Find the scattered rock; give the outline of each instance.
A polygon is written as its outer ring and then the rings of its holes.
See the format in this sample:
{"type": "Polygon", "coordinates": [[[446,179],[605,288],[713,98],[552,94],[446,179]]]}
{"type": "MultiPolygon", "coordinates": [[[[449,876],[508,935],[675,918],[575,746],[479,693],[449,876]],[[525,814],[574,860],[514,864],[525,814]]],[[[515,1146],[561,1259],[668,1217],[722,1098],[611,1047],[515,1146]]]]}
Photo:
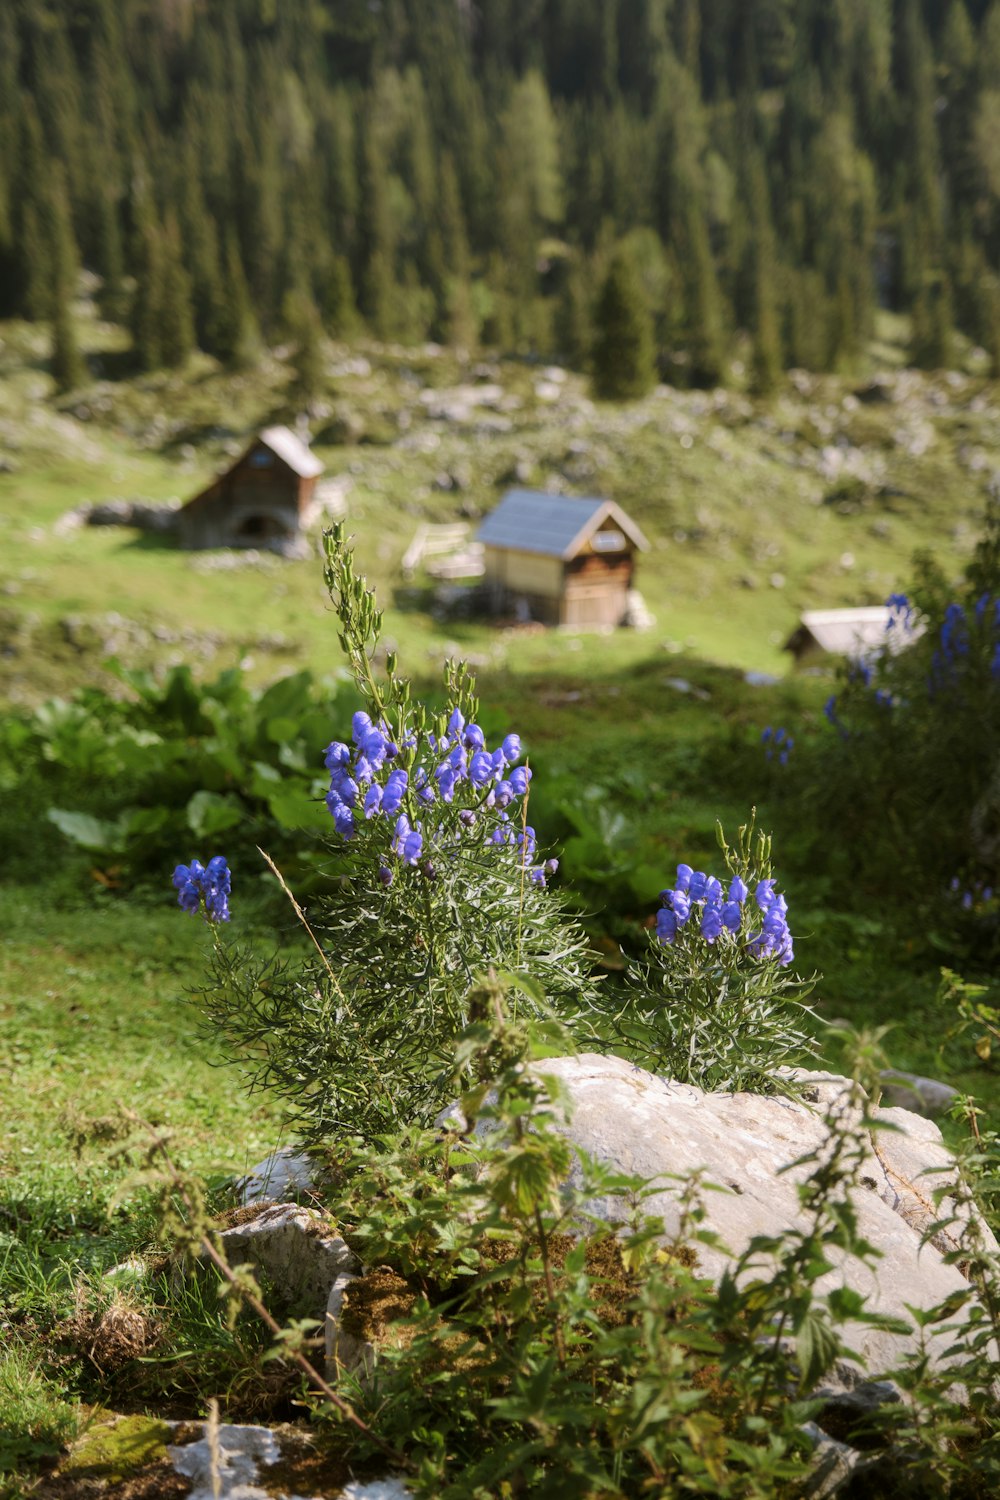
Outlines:
{"type": "Polygon", "coordinates": [[[235,1186],[243,1205],[261,1202],[286,1201],[296,1191],[307,1192],[316,1186],[316,1162],[302,1151],[292,1147],[284,1147],[274,1152],[251,1169],[235,1186]]]}
{"type": "Polygon", "coordinates": [[[958,1090],[947,1084],[915,1074],[897,1070],[884,1070],[880,1076],[883,1082],[882,1103],[884,1107],[897,1107],[912,1113],[930,1118],[936,1118],[946,1114],[958,1096],[958,1090]]]}
{"type": "Polygon", "coordinates": [[[342,1272],[360,1270],[359,1262],[342,1238],[334,1232],[326,1219],[317,1212],[293,1203],[282,1203],[263,1208],[256,1217],[223,1231],[220,1237],[223,1252],[231,1265],[250,1262],[264,1272],[281,1297],[302,1314],[322,1323],[326,1316],[331,1289],[342,1272]]]}

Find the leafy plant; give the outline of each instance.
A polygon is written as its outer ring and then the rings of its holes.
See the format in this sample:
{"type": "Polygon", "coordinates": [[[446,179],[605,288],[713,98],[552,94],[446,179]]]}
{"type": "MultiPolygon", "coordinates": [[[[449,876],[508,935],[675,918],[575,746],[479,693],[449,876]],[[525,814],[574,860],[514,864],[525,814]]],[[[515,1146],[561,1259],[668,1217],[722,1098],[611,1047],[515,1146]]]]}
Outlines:
{"type": "Polygon", "coordinates": [[[468,1020],[467,997],[476,975],[492,967],[515,975],[522,1006],[533,1015],[546,1014],[550,1004],[568,1013],[591,994],[585,938],[545,883],[552,867],[539,861],[527,815],[531,769],[520,765],[520,741],[513,733],[492,753],[478,724],[471,682],[461,666],[445,671],[449,710],[436,716],[415,701],[390,652],[384,681],[372,668],[380,641],[381,617],[355,568],[341,531],[328,533],[326,576],[341,627],[341,642],[364,707],[353,715],[352,742],[332,741],[325,756],[331,780],[325,803],[334,829],[326,844],[333,889],[305,919],[317,957],[294,967],[216,943],[212,983],[201,991],[202,1009],[213,1034],[248,1073],[252,1086],[265,1085],[281,1094],[309,1140],[341,1131],[372,1136],[405,1123],[426,1123],[449,1096],[453,1042],[468,1020]]]}
{"type": "Polygon", "coordinates": [[[595,1026],[613,1037],[616,1047],[641,1066],[701,1087],[770,1092],[777,1086],[777,1070],[788,1061],[816,1054],[816,1044],[805,1022],[811,1014],[804,1001],[816,981],[799,979],[784,972],[794,957],[785,899],[777,891],[772,872],[770,838],[755,831],[754,821],[740,828],[737,847],[728,846],[720,825],[717,831],[729,883],[679,864],[676,887],[664,891],[646,962],[634,965],[627,977],[624,995],[611,1015],[599,1005],[595,1013],[595,1026]]]}

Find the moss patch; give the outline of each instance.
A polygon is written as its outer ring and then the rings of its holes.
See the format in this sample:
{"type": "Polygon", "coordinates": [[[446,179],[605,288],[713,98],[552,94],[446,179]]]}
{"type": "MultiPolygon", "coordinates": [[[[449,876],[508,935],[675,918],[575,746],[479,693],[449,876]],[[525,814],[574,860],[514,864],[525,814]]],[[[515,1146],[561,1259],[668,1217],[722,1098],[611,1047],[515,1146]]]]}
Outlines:
{"type": "Polygon", "coordinates": [[[165,1421],[143,1415],[133,1415],[102,1420],[87,1432],[62,1466],[62,1473],[120,1481],[128,1478],[147,1466],[165,1459],[167,1444],[173,1440],[171,1428],[165,1421]]]}

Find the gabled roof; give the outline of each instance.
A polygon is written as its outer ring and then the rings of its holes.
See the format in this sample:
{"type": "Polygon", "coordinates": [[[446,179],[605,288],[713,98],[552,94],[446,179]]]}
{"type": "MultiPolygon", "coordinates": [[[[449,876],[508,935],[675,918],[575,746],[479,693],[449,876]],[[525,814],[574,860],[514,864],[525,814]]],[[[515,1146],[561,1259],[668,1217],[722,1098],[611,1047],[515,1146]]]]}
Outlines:
{"type": "Polygon", "coordinates": [[[784,650],[800,651],[810,637],[821,650],[855,659],[887,649],[896,651],[920,634],[920,626],[906,634],[902,629],[887,630],[892,611],[886,606],[876,606],[803,612],[799,626],[786,643],[784,650]]]}
{"type": "Polygon", "coordinates": [[[479,528],[475,538],[486,545],[558,557],[566,561],[573,557],[605,520],[611,519],[638,549],[647,550],[649,545],[642,533],[615,502],[601,497],[575,498],[535,491],[516,489],[507,492],[479,528]]]}
{"type": "Polygon", "coordinates": [[[274,426],[262,431],[257,440],[267,447],[300,477],[310,478],[318,476],[324,469],[324,465],[290,429],[284,426],[274,426]]]}

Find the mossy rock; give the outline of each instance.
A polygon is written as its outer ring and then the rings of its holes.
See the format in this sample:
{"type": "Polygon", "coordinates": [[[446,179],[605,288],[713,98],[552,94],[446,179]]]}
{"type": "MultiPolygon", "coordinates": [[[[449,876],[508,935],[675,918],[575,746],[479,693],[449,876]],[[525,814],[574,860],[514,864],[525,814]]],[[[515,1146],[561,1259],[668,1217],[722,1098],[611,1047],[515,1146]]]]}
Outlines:
{"type": "Polygon", "coordinates": [[[166,1446],[173,1438],[170,1424],[160,1419],[143,1415],[103,1417],[86,1431],[61,1467],[61,1473],[104,1479],[114,1482],[121,1481],[166,1458],[166,1446]]]}

